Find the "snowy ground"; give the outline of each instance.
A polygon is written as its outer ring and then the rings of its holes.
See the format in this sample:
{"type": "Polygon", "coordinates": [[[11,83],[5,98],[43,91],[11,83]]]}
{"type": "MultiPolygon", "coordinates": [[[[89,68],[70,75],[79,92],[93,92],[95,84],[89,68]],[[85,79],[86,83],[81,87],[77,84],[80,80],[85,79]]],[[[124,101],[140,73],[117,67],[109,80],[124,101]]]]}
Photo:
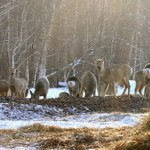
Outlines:
{"type": "MultiPolygon", "coordinates": [[[[144,114],[118,113],[100,113],[102,114],[95,113],[91,114],[83,113],[79,114],[73,113],[76,115],[68,116],[63,116],[63,110],[52,107],[36,105],[34,104],[28,105],[22,104],[17,108],[12,111],[10,107],[7,106],[7,103],[3,104],[0,104],[0,129],[15,129],[24,126],[30,125],[36,123],[40,123],[44,125],[50,125],[57,126],[65,128],[77,128],[81,127],[98,128],[113,127],[132,126],[137,125],[141,118],[142,118],[146,115],[144,114]],[[50,116],[49,112],[54,112],[50,116]],[[23,111],[19,111],[22,110],[23,108],[23,111]]],[[[68,92],[68,88],[51,88],[53,89],[49,89],[48,98],[55,98],[59,97],[59,93],[64,92],[68,92]]],[[[131,87],[131,94],[134,94],[135,83],[134,81],[130,81],[131,87]]],[[[122,93],[123,89],[119,87],[117,95],[119,95],[122,93]]],[[[76,111],[73,109],[69,111],[76,111]]],[[[30,95],[28,95],[29,99],[30,95]]]]}
{"type": "Polygon", "coordinates": [[[146,115],[142,114],[135,114],[125,113],[127,114],[121,113],[122,114],[117,113],[113,113],[109,114],[107,113],[101,114],[96,113],[92,114],[85,114],[77,115],[62,117],[56,117],[52,119],[50,119],[50,118],[46,120],[41,118],[41,120],[37,119],[39,120],[32,119],[34,120],[1,120],[0,123],[0,129],[16,129],[20,127],[31,125],[35,123],[39,123],[43,125],[58,126],[58,127],[67,128],[80,128],[84,127],[91,128],[99,128],[114,127],[112,128],[127,126],[133,126],[140,122],[140,119],[144,117],[146,115]]]}

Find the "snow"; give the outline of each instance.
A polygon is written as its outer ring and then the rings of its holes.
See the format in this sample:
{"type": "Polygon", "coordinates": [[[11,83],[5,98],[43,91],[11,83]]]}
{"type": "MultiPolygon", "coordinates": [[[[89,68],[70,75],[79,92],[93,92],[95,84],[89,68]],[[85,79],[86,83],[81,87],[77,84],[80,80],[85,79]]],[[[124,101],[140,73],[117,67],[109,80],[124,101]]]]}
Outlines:
{"type": "Polygon", "coordinates": [[[1,120],[0,123],[0,129],[15,129],[26,126],[31,125],[37,123],[39,123],[43,125],[54,126],[65,128],[81,128],[85,127],[90,128],[105,128],[109,127],[114,128],[128,126],[132,126],[137,125],[140,121],[146,114],[139,114],[121,113],[99,113],[96,113],[92,114],[85,114],[75,115],[63,117],[57,117],[50,119],[43,120],[41,117],[41,120],[1,120]]]}
{"type": "Polygon", "coordinates": [[[59,85],[65,87],[67,87],[67,83],[65,82],[59,82],[59,85]]]}

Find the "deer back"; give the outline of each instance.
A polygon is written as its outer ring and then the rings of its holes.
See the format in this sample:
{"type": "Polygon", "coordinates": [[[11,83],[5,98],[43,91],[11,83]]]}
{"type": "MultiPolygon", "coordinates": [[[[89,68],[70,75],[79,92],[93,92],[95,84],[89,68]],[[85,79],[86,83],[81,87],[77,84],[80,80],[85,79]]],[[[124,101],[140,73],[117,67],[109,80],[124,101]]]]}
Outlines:
{"type": "Polygon", "coordinates": [[[38,94],[39,96],[43,94],[47,94],[50,84],[48,79],[45,77],[40,77],[37,81],[35,89],[35,93],[36,97],[38,94]]]}

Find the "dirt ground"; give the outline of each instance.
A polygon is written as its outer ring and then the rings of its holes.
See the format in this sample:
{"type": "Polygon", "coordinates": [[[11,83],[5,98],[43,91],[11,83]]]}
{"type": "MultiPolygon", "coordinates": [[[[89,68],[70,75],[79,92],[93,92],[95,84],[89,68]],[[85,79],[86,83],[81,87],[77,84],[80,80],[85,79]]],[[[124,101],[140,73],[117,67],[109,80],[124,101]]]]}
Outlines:
{"type": "Polygon", "coordinates": [[[10,97],[0,97],[0,103],[7,103],[11,105],[14,107],[20,104],[30,104],[45,105],[53,107],[53,106],[59,108],[63,109],[67,111],[68,109],[65,108],[71,108],[75,107],[79,112],[111,112],[115,111],[122,112],[134,112],[139,113],[137,112],[142,112],[144,108],[148,108],[150,105],[150,99],[144,98],[145,97],[136,96],[136,97],[131,95],[130,97],[128,96],[119,96],[115,97],[111,96],[105,97],[99,97],[83,98],[79,98],[68,96],[70,97],[52,99],[48,99],[44,100],[44,99],[39,100],[35,99],[13,99],[10,97]]]}

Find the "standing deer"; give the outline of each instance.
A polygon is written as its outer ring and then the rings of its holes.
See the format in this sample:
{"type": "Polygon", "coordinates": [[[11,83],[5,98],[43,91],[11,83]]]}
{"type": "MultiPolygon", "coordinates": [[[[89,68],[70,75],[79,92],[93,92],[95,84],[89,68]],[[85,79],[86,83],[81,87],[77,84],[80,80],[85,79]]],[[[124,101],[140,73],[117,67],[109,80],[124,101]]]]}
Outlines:
{"type": "Polygon", "coordinates": [[[95,96],[95,94],[97,86],[97,80],[95,76],[92,72],[88,71],[84,73],[81,80],[82,86],[82,90],[81,94],[83,94],[83,90],[85,93],[85,97],[91,97],[92,95],[95,96]]]}
{"type": "MultiPolygon", "coordinates": [[[[105,96],[108,88],[110,84],[113,84],[118,83],[124,86],[125,88],[122,94],[123,96],[128,88],[128,96],[130,93],[130,88],[129,79],[133,71],[133,69],[129,66],[125,64],[117,65],[112,66],[114,67],[106,67],[105,69],[104,64],[104,60],[102,59],[97,59],[95,63],[96,63],[96,66],[99,73],[100,79],[104,84],[104,88],[103,92],[101,92],[100,96],[105,96]]],[[[113,95],[115,96],[115,91],[113,91],[114,94],[113,95]]]]}
{"type": "Polygon", "coordinates": [[[16,77],[16,69],[14,68],[10,68],[10,76],[9,83],[10,81],[9,85],[10,83],[11,96],[21,97],[21,98],[25,97],[26,91],[28,88],[28,83],[24,78],[20,78],[16,77]]]}
{"type": "Polygon", "coordinates": [[[35,88],[35,92],[33,94],[31,90],[30,92],[31,96],[31,98],[39,98],[39,96],[43,96],[44,98],[45,99],[46,99],[49,87],[50,87],[50,84],[48,78],[44,76],[40,77],[37,81],[35,88]]]}

